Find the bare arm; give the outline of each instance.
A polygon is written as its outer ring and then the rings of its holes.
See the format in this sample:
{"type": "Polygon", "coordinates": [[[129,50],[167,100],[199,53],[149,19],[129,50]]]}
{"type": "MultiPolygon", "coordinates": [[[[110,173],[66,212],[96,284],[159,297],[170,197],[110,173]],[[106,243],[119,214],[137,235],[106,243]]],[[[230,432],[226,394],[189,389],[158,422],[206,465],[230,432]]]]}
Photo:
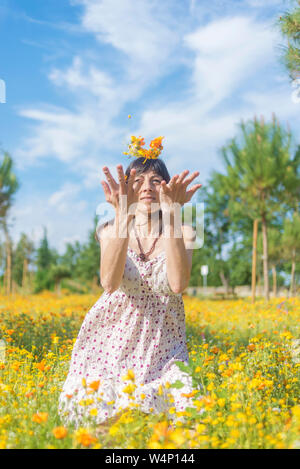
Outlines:
{"type": "Polygon", "coordinates": [[[100,270],[100,280],[103,287],[110,294],[120,286],[124,272],[126,260],[129,239],[128,234],[128,226],[134,215],[130,211],[131,204],[135,204],[138,200],[138,192],[141,186],[142,180],[133,187],[136,170],[132,168],[128,179],[125,183],[125,178],[122,165],[117,165],[119,184],[117,184],[107,167],[103,168],[105,174],[108,182],[102,181],[103,188],[107,202],[111,203],[115,207],[116,215],[113,224],[104,229],[100,238],[101,253],[100,270]]]}
{"type": "Polygon", "coordinates": [[[182,228],[182,237],[178,237],[174,236],[175,231],[174,216],[170,215],[168,238],[165,244],[166,248],[166,264],[168,281],[171,289],[175,293],[182,293],[188,285],[190,278],[192,265],[193,245],[192,240],[194,240],[194,235],[192,227],[185,225],[182,228]]]}
{"type": "Polygon", "coordinates": [[[118,212],[117,211],[113,224],[109,225],[102,231],[102,235],[100,238],[101,253],[100,268],[100,274],[101,284],[105,290],[110,294],[114,292],[120,286],[124,272],[126,260],[129,239],[128,236],[128,227],[132,217],[131,215],[127,215],[125,220],[120,217],[118,212]],[[122,235],[125,230],[127,234],[127,237],[121,237],[120,232],[122,235]]]}

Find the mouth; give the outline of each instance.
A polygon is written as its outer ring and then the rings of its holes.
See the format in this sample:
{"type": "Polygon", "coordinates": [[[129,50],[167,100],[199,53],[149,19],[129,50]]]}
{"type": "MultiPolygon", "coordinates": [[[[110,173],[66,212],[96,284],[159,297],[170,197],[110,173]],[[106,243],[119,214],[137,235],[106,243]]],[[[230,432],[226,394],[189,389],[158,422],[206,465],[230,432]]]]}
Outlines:
{"type": "Polygon", "coordinates": [[[155,199],[152,197],[145,197],[140,200],[143,200],[152,201],[155,199]]]}

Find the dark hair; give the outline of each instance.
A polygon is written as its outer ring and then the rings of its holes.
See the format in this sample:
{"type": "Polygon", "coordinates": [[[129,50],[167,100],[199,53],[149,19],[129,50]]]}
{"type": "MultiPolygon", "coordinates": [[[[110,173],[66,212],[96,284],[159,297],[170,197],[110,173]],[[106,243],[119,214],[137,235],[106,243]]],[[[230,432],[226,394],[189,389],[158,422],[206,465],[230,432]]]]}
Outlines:
{"type": "Polygon", "coordinates": [[[149,170],[152,170],[162,177],[167,183],[171,180],[170,176],[166,166],[163,160],[159,158],[157,159],[147,159],[146,162],[144,157],[136,158],[130,163],[125,172],[128,181],[129,174],[132,168],[136,169],[136,176],[149,170]]]}

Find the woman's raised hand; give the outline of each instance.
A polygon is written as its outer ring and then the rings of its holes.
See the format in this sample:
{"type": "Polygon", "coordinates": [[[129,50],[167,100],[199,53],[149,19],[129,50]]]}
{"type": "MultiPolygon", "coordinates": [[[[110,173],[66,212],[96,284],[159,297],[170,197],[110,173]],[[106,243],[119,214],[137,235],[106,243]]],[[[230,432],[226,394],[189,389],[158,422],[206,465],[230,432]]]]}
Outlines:
{"type": "Polygon", "coordinates": [[[125,177],[122,165],[117,165],[117,169],[119,185],[115,180],[106,166],[102,168],[108,182],[104,181],[101,181],[103,188],[105,196],[107,202],[112,204],[117,211],[122,210],[129,211],[129,207],[133,204],[138,202],[138,192],[142,184],[142,179],[140,179],[133,189],[133,186],[136,174],[136,170],[132,168],[127,182],[125,181],[125,177]],[[121,196],[127,196],[125,197],[119,197],[121,196]]]}
{"type": "Polygon", "coordinates": [[[193,186],[188,191],[187,188],[188,184],[200,174],[198,171],[195,172],[185,179],[185,178],[189,172],[188,170],[184,170],[180,175],[176,175],[172,177],[168,184],[164,181],[161,182],[160,193],[160,202],[171,206],[176,203],[178,203],[182,206],[190,200],[194,194],[203,184],[197,184],[193,186]]]}

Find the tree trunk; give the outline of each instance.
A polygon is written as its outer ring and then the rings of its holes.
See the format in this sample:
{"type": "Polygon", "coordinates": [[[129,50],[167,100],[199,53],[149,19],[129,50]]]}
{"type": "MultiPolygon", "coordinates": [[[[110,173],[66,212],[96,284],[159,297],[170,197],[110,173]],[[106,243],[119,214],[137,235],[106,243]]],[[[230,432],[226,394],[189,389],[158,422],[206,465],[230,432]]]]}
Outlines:
{"type": "Polygon", "coordinates": [[[223,285],[224,286],[226,295],[228,294],[229,288],[229,283],[224,274],[224,271],[221,269],[219,274],[223,285]]]}
{"type": "Polygon", "coordinates": [[[6,294],[9,295],[10,295],[11,291],[11,253],[10,244],[8,240],[7,245],[7,255],[6,274],[6,294]]]}
{"type": "Polygon", "coordinates": [[[24,259],[23,266],[22,283],[22,288],[24,289],[26,287],[27,279],[28,263],[28,261],[26,257],[24,259]]]}
{"type": "Polygon", "coordinates": [[[58,296],[61,296],[61,279],[59,279],[55,281],[55,291],[58,296]]]}
{"type": "Polygon", "coordinates": [[[295,247],[293,250],[292,258],[292,262],[291,279],[289,295],[290,297],[294,295],[294,290],[295,268],[295,247]]]}
{"type": "Polygon", "coordinates": [[[268,301],[269,299],[269,287],[268,266],[268,252],[267,231],[267,225],[266,220],[264,215],[262,218],[262,225],[263,245],[263,266],[264,286],[264,295],[266,300],[268,301]]]}
{"type": "Polygon", "coordinates": [[[277,278],[276,267],[273,263],[272,267],[273,283],[273,297],[275,298],[277,295],[277,278]]]}
{"type": "Polygon", "coordinates": [[[256,263],[257,243],[257,237],[258,225],[258,221],[259,220],[255,219],[253,225],[253,242],[252,261],[252,303],[255,303],[256,283],[256,263]]]}
{"type": "Polygon", "coordinates": [[[258,279],[257,283],[258,287],[258,294],[260,298],[262,295],[261,280],[261,275],[259,271],[258,275],[258,279]]]}

